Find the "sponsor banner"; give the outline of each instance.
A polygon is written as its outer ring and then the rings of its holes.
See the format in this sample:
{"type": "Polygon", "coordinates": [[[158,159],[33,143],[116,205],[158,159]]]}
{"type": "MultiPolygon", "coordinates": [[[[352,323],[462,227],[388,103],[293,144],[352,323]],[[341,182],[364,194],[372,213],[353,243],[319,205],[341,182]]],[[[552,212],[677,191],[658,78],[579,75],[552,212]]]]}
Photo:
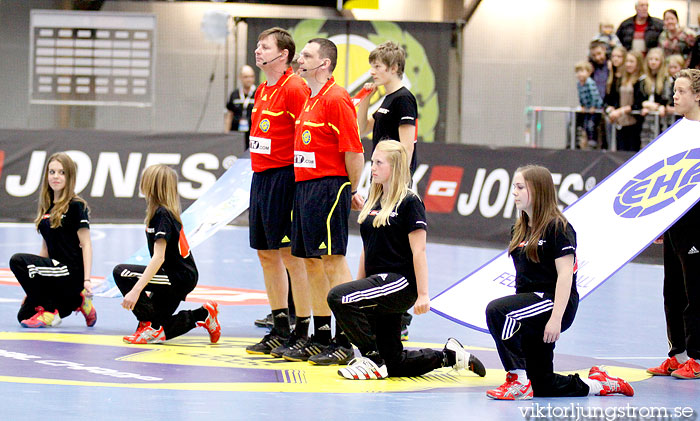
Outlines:
{"type": "MultiPolygon", "coordinates": [[[[700,199],[700,188],[696,187],[700,181],[700,150],[697,146],[697,135],[700,131],[700,123],[682,119],[580,199],[567,208],[564,213],[576,230],[578,243],[577,253],[578,265],[577,285],[580,295],[584,298],[654,241],[700,199]]],[[[514,293],[515,272],[512,262],[505,252],[433,298],[431,304],[433,311],[461,324],[486,332],[485,308],[492,299],[514,293]]]]}
{"type": "Polygon", "coordinates": [[[179,191],[184,209],[209,189],[242,152],[242,133],[219,134],[114,132],[87,130],[0,130],[0,220],[29,221],[34,219],[43,172],[49,156],[56,152],[67,151],[77,164],[76,190],[88,203],[91,209],[91,220],[113,222],[142,221],[145,210],[145,201],[139,193],[138,183],[140,175],[145,167],[159,163],[171,165],[179,174],[179,191]]]}
{"type": "MultiPolygon", "coordinates": [[[[181,214],[184,229],[189,246],[193,249],[209,238],[220,229],[248,209],[250,198],[250,188],[253,174],[250,159],[238,159],[233,164],[215,184],[181,214]]],[[[150,259],[148,248],[144,245],[125,261],[126,264],[134,264],[147,265],[150,259]]],[[[115,296],[119,294],[112,273],[108,277],[108,284],[111,289],[102,295],[108,296],[115,296]]]]}
{"type": "MultiPolygon", "coordinates": [[[[295,42],[297,53],[313,38],[328,38],[338,46],[337,64],[334,73],[335,81],[353,96],[361,92],[364,84],[372,81],[368,59],[370,52],[380,44],[389,40],[396,42],[406,50],[406,63],[402,83],[413,93],[417,100],[419,120],[417,134],[419,142],[445,142],[447,99],[447,83],[436,83],[436,76],[443,77],[450,74],[450,51],[455,24],[447,23],[369,21],[356,21],[321,19],[285,19],[245,18],[248,28],[248,63],[255,63],[254,53],[259,34],[270,27],[281,27],[289,30],[295,42]]],[[[370,100],[369,112],[373,113],[381,106],[385,92],[381,86],[370,100]]],[[[264,75],[256,68],[258,82],[264,82],[264,75]]]]}

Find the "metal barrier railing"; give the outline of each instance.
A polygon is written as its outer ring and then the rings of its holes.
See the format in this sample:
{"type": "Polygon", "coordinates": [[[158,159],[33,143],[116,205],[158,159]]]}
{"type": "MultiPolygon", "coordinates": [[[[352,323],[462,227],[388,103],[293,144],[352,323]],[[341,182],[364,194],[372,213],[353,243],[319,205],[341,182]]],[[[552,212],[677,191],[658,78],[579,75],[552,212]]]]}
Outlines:
{"type": "MultiPolygon", "coordinates": [[[[601,114],[605,120],[607,126],[612,125],[614,130],[607,130],[612,133],[608,139],[608,144],[609,150],[617,150],[616,139],[616,125],[610,121],[606,112],[602,109],[597,109],[593,111],[583,110],[581,108],[541,106],[531,106],[526,108],[526,115],[529,115],[528,124],[528,128],[529,138],[525,140],[533,147],[541,147],[543,135],[543,116],[545,112],[558,113],[564,113],[568,114],[567,123],[568,137],[566,147],[572,149],[576,149],[576,114],[601,114]]],[[[652,126],[653,138],[656,138],[661,131],[661,117],[657,111],[651,111],[646,115],[653,117],[654,121],[652,126]]],[[[642,111],[632,111],[632,115],[640,115],[642,111]]]]}

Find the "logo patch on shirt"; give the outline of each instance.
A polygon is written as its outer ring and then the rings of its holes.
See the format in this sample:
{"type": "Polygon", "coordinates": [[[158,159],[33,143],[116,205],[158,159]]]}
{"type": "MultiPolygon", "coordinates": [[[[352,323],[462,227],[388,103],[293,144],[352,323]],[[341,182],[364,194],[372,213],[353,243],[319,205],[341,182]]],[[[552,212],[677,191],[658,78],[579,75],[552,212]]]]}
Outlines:
{"type": "Polygon", "coordinates": [[[376,111],[383,114],[387,114],[389,113],[389,109],[384,108],[380,108],[376,111]]]}
{"type": "Polygon", "coordinates": [[[147,227],[146,229],[146,233],[152,234],[155,233],[155,229],[150,227],[147,227]]]}
{"type": "Polygon", "coordinates": [[[268,118],[264,119],[259,123],[259,128],[265,133],[267,133],[269,131],[270,127],[270,122],[268,118]]]}
{"type": "Polygon", "coordinates": [[[311,141],[311,134],[309,130],[304,130],[304,132],[302,134],[302,142],[306,145],[308,145],[311,141]]]}
{"type": "Polygon", "coordinates": [[[304,168],[316,168],[315,154],[314,152],[296,151],[294,153],[294,166],[304,168]]]}
{"type": "Polygon", "coordinates": [[[251,153],[265,154],[269,155],[271,152],[271,139],[252,136],[250,138],[250,144],[249,148],[251,153]]]}

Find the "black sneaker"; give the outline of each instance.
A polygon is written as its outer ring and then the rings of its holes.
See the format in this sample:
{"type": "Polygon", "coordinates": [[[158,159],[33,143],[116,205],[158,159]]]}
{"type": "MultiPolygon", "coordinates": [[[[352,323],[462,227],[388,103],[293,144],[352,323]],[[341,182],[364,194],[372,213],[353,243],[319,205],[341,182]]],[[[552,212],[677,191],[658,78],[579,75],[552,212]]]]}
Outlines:
{"type": "Polygon", "coordinates": [[[272,320],[272,313],[271,313],[261,319],[258,319],[252,323],[257,327],[266,327],[271,329],[274,324],[272,320]]]}
{"type": "Polygon", "coordinates": [[[297,362],[307,361],[311,357],[315,355],[319,354],[325,351],[329,346],[315,342],[313,334],[306,342],[304,345],[298,348],[293,348],[284,353],[283,357],[285,360],[297,362]]]}
{"type": "Polygon", "coordinates": [[[354,357],[354,352],[353,348],[347,348],[339,345],[334,342],[332,342],[330,346],[323,352],[313,356],[309,357],[308,362],[314,365],[324,366],[343,365],[347,365],[354,357]]]}
{"type": "Polygon", "coordinates": [[[290,338],[283,344],[275,348],[270,351],[270,355],[276,358],[282,357],[288,350],[293,349],[298,349],[304,346],[308,340],[308,337],[301,337],[297,336],[295,332],[292,332],[290,338]]]}
{"type": "Polygon", "coordinates": [[[283,344],[288,338],[282,337],[272,333],[268,333],[270,334],[265,335],[260,342],[246,347],[246,352],[250,354],[270,354],[271,350],[283,344]]]}
{"type": "MultiPolygon", "coordinates": [[[[271,329],[274,327],[274,323],[271,312],[263,318],[254,320],[254,326],[271,329]]],[[[289,314],[290,329],[294,329],[295,325],[296,317],[294,314],[289,314]]]]}

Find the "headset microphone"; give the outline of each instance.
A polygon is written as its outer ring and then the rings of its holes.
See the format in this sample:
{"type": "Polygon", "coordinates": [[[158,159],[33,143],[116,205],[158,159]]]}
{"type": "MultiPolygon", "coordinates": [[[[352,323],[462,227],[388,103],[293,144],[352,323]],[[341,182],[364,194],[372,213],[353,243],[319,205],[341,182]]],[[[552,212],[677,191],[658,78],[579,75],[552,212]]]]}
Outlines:
{"type": "Polygon", "coordinates": [[[314,68],[309,69],[301,68],[300,70],[304,72],[311,71],[315,70],[321,67],[325,63],[321,63],[320,65],[314,68]]]}
{"type": "Polygon", "coordinates": [[[262,62],[262,65],[267,65],[267,64],[280,58],[281,56],[282,58],[282,54],[280,54],[280,55],[270,60],[262,62]]]}

